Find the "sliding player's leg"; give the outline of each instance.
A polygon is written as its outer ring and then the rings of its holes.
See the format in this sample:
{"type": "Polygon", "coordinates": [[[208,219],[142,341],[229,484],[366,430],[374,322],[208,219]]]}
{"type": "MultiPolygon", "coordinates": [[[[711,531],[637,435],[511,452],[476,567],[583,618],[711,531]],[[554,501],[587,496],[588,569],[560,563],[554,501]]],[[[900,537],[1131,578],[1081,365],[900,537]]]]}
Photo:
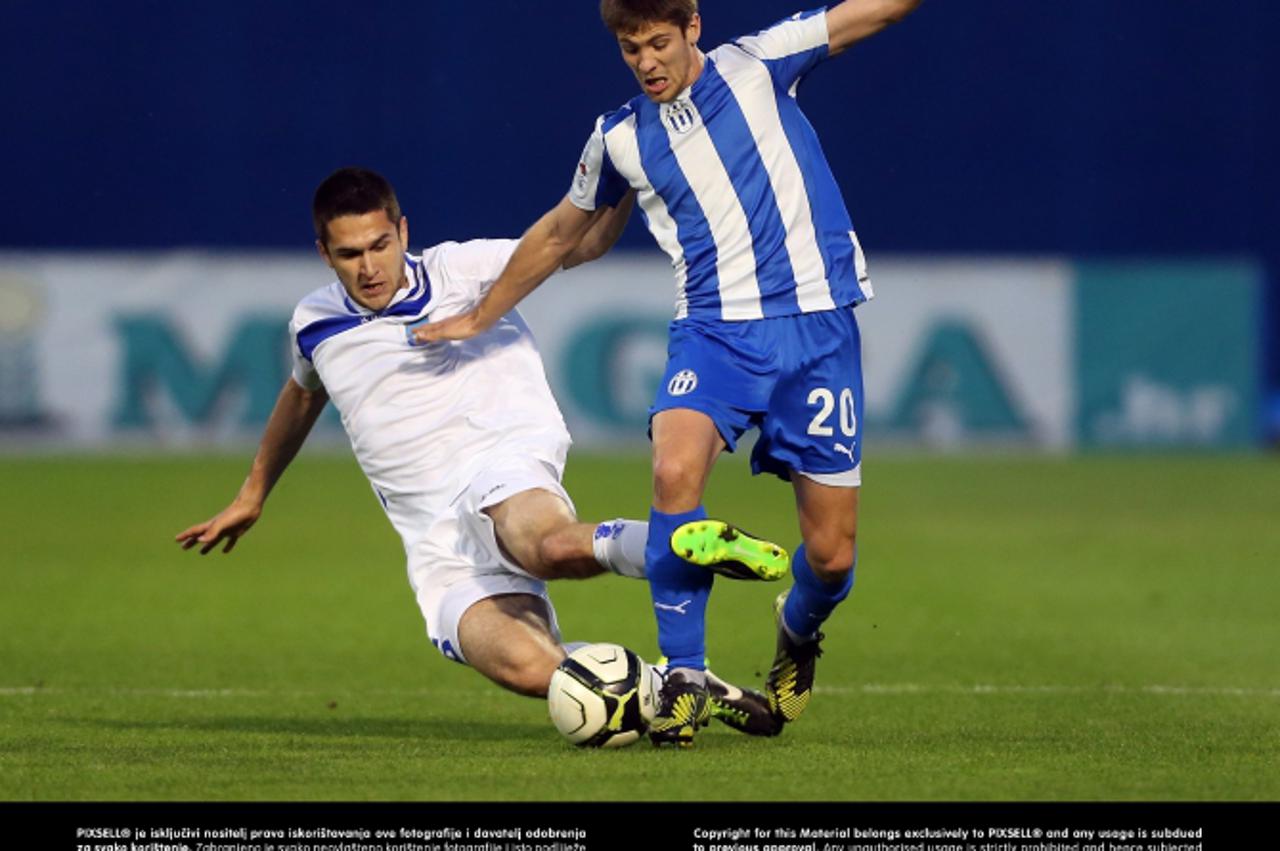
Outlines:
{"type": "MultiPolygon", "coordinates": [[[[603,565],[619,564],[624,568],[615,572],[643,577],[644,534],[648,525],[636,521],[616,520],[594,526],[577,522],[569,505],[557,494],[541,489],[530,489],[483,510],[492,520],[496,537],[505,556],[539,579],[580,578],[600,573],[603,565]]],[[[706,671],[710,715],[739,730],[752,735],[776,735],[782,724],[775,721],[766,698],[758,692],[737,687],[706,671]]],[[[497,669],[507,671],[500,676],[485,674],[498,681],[509,681],[515,676],[510,667],[512,660],[504,657],[497,669]]],[[[725,560],[741,565],[742,552],[736,549],[726,555],[725,560]]],[[[774,545],[761,541],[760,546],[772,554],[780,550],[774,545]]],[[[716,571],[719,560],[709,559],[704,567],[716,571]]],[[[522,660],[528,654],[516,647],[522,660]]],[[[532,675],[538,680],[541,672],[532,675]]]]}
{"type": "Polygon", "coordinates": [[[599,524],[579,523],[572,507],[558,492],[531,487],[483,510],[492,519],[496,539],[504,555],[531,575],[544,580],[586,578],[608,571],[636,578],[644,577],[644,547],[647,536],[647,524],[640,521],[618,519],[599,524]]]}
{"type": "Polygon", "coordinates": [[[533,459],[506,459],[476,477],[463,498],[462,521],[486,547],[531,576],[544,580],[586,578],[607,571],[635,578],[644,578],[644,548],[647,537],[647,523],[621,518],[598,524],[579,523],[571,500],[561,484],[558,467],[533,459]]]}
{"type": "Polygon", "coordinates": [[[457,626],[458,643],[465,662],[492,681],[509,690],[526,696],[545,698],[552,674],[566,653],[560,642],[550,604],[542,597],[530,594],[505,594],[478,600],[464,612],[457,626]]]}

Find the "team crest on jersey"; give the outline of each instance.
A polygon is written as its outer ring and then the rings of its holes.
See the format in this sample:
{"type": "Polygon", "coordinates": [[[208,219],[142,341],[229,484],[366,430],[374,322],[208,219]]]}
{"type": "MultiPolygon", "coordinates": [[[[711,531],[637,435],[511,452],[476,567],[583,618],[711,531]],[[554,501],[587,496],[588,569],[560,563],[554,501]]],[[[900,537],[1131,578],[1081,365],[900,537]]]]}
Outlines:
{"type": "Polygon", "coordinates": [[[681,396],[686,395],[696,389],[698,382],[698,377],[694,371],[686,369],[679,372],[670,380],[667,389],[669,394],[673,396],[681,396]]]}
{"type": "Polygon", "coordinates": [[[685,134],[695,127],[697,119],[697,114],[691,102],[687,100],[678,100],[662,106],[664,118],[673,131],[679,134],[685,134]]]}

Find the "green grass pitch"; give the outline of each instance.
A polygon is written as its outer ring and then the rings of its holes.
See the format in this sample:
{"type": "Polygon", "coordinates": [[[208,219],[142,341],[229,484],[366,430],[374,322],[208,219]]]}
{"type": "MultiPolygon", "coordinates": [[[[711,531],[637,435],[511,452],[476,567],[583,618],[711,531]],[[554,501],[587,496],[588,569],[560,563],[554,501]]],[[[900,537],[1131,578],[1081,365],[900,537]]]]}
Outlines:
{"type": "MultiPolygon", "coordinates": [[[[353,461],[343,455],[305,454],[285,476],[260,523],[230,556],[179,551],[171,536],[221,507],[242,481],[248,458],[0,459],[0,800],[666,800],[693,795],[709,800],[1013,801],[1280,800],[1280,458],[1258,456],[872,458],[866,466],[857,586],[830,625],[808,714],[776,740],[752,740],[715,724],[690,752],[658,751],[644,744],[617,751],[576,751],[554,733],[543,703],[506,693],[431,650],[405,576],[402,549],[353,461]]],[[[653,621],[643,583],[606,577],[552,588],[567,639],[621,641],[651,660],[656,656],[653,621]]],[[[778,586],[717,581],[708,621],[712,666],[725,678],[758,685],[772,655],[771,603],[778,586]]],[[[736,458],[718,468],[707,501],[713,513],[792,546],[796,536],[790,489],[773,479],[751,479],[736,458]]],[[[585,520],[648,513],[645,457],[571,457],[566,481],[585,520]]]]}

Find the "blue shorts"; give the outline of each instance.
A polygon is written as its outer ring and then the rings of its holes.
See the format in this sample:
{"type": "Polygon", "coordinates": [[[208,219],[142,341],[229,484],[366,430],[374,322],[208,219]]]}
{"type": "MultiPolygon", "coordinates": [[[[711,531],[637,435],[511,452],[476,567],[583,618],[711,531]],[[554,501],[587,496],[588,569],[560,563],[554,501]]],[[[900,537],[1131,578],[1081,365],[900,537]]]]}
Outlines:
{"type": "Polygon", "coordinates": [[[748,321],[727,322],[693,318],[671,322],[667,368],[649,417],[668,409],[693,409],[709,415],[731,452],[746,429],[758,427],[760,435],[751,456],[752,473],[769,472],[788,481],[794,471],[823,483],[850,487],[859,485],[864,401],[859,333],[852,306],[828,311],[748,321]]]}

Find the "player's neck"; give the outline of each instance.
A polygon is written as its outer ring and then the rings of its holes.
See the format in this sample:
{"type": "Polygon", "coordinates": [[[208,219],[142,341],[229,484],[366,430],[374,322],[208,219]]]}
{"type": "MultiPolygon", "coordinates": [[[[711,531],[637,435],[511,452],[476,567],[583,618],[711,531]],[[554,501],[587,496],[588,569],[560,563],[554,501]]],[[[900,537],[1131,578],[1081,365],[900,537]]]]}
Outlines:
{"type": "Polygon", "coordinates": [[[705,53],[695,47],[694,54],[694,60],[692,66],[692,71],[686,85],[685,89],[681,94],[683,95],[692,89],[692,88],[702,76],[705,69],[706,61],[705,53]]]}

